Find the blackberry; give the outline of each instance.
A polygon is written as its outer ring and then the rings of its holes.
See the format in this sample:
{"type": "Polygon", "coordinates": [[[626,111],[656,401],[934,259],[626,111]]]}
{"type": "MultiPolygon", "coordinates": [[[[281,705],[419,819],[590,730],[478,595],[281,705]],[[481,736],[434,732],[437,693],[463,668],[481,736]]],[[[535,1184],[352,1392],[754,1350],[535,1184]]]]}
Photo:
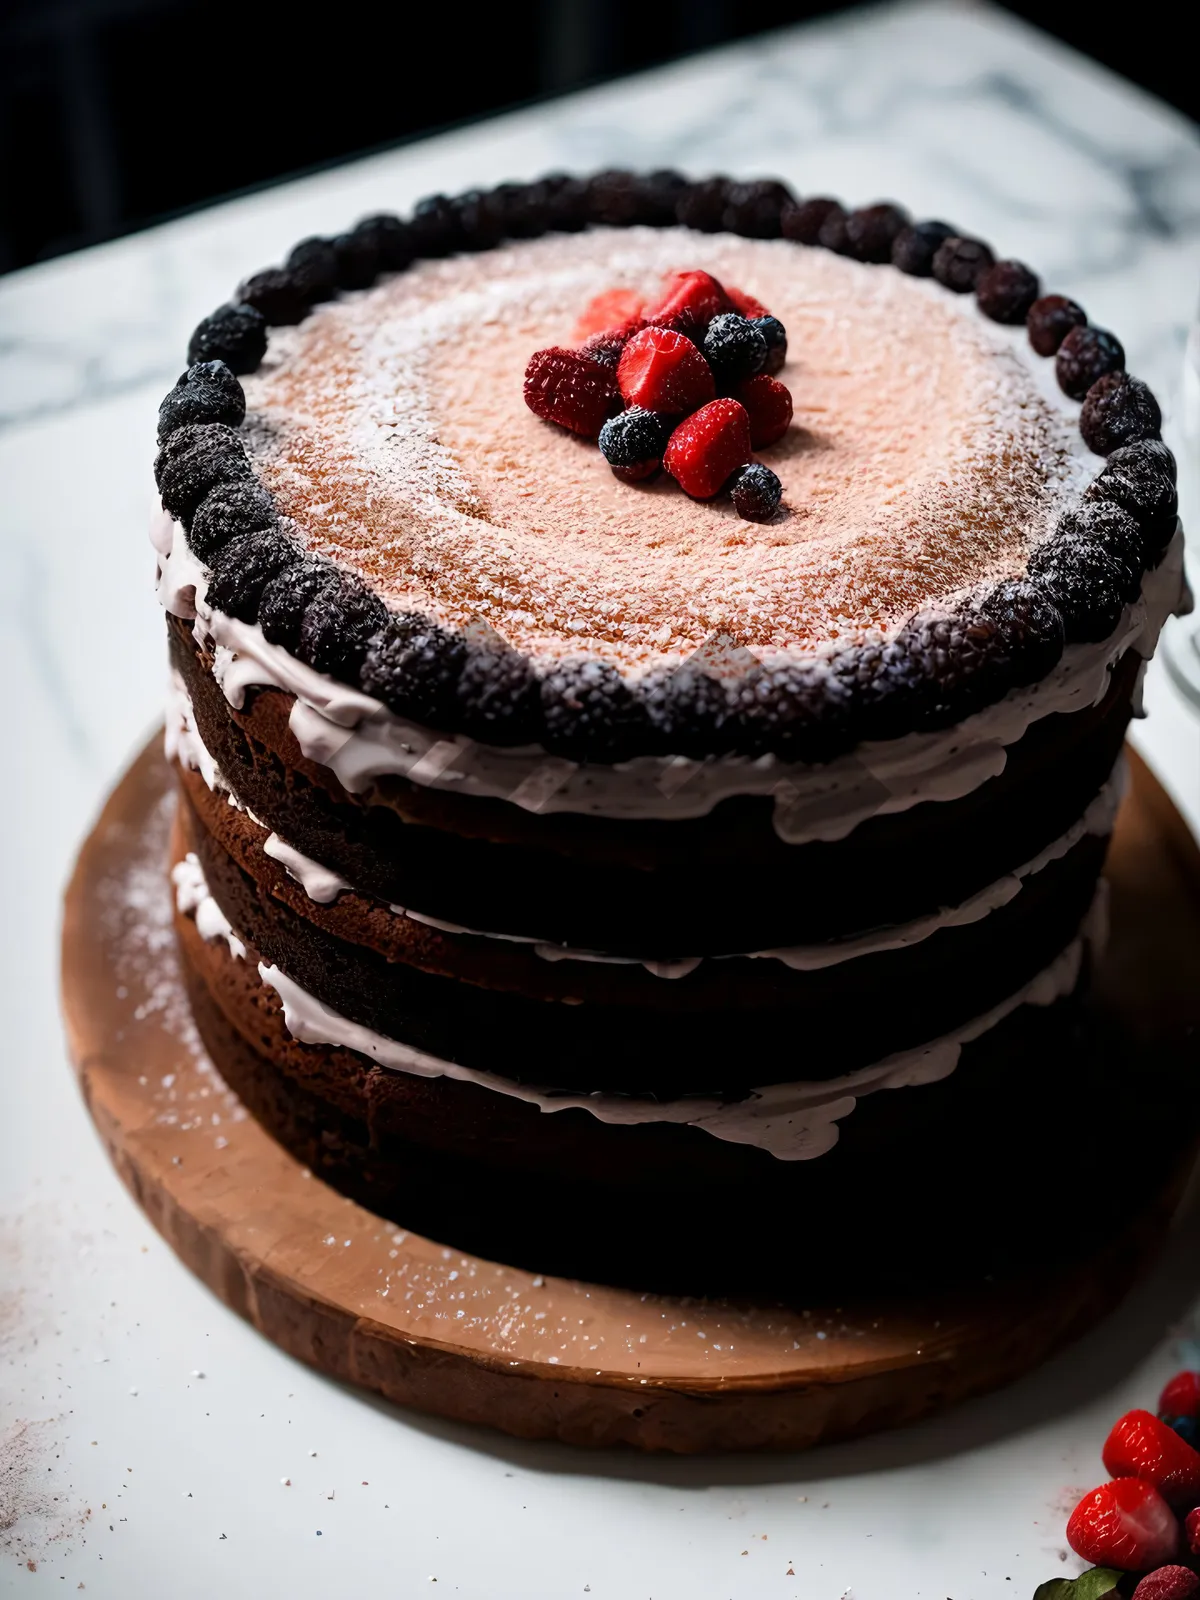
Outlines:
{"type": "Polygon", "coordinates": [[[785,184],[774,180],[757,180],[749,182],[734,182],[729,186],[722,218],[723,229],[748,237],[766,239],[781,237],[781,215],[784,207],[793,203],[793,197],[785,184]]]}
{"type": "Polygon", "coordinates": [[[313,557],[306,557],[284,568],[267,582],[260,597],[257,619],[267,641],[279,645],[291,652],[296,653],[306,608],[321,588],[336,580],[336,574],[329,562],[313,557]]]}
{"type": "Polygon", "coordinates": [[[501,648],[475,648],[469,652],[455,690],[460,723],[463,731],[480,741],[499,746],[511,746],[539,742],[541,734],[539,682],[529,659],[516,650],[501,648]]]}
{"type": "Polygon", "coordinates": [[[312,236],[301,241],[291,250],[285,261],[285,268],[295,279],[301,291],[309,301],[314,303],[332,298],[338,284],[338,258],[333,242],[328,239],[312,236]]]}
{"type": "Polygon", "coordinates": [[[565,173],[551,173],[532,186],[534,204],[545,213],[545,229],[561,232],[579,232],[588,224],[586,185],[577,178],[565,173]]]}
{"type": "Polygon", "coordinates": [[[410,264],[414,256],[414,248],[410,228],[397,216],[387,212],[364,217],[353,227],[352,236],[362,237],[377,254],[380,270],[390,272],[402,271],[410,264]]]}
{"type": "Polygon", "coordinates": [[[243,282],[238,289],[238,301],[257,310],[269,326],[297,325],[309,312],[311,305],[299,282],[293,274],[281,268],[269,268],[255,274],[243,282]]]}
{"type": "Polygon", "coordinates": [[[784,238],[807,245],[817,245],[822,228],[828,219],[835,214],[845,215],[843,209],[837,200],[829,197],[816,197],[801,201],[794,201],[783,207],[781,214],[781,230],[784,238]]]}
{"type": "Polygon", "coordinates": [[[823,667],[807,663],[785,663],[774,665],[759,664],[738,680],[730,695],[738,751],[754,757],[770,753],[785,761],[826,762],[847,748],[853,742],[849,732],[849,701],[844,685],[823,667]]]}
{"type": "Polygon", "coordinates": [[[944,728],[1001,697],[1006,691],[1003,652],[994,647],[998,624],[979,614],[965,611],[949,615],[915,617],[900,631],[895,644],[909,659],[914,706],[913,726],[922,730],[944,728]]]}
{"type": "Polygon", "coordinates": [[[636,406],[632,406],[611,418],[601,428],[598,441],[600,450],[609,465],[615,468],[632,468],[647,462],[660,460],[670,434],[670,424],[658,414],[636,406]]]}
{"type": "Polygon", "coordinates": [[[676,201],[676,219],[681,225],[703,232],[720,232],[724,225],[724,213],[731,185],[730,179],[722,176],[715,176],[708,179],[689,184],[676,201]]]}
{"type": "Polygon", "coordinates": [[[277,530],[268,529],[239,534],[217,552],[212,562],[212,574],[207,593],[208,603],[217,610],[248,623],[256,621],[260,601],[267,584],[281,572],[301,559],[301,552],[295,542],[277,530]]]}
{"type": "Polygon", "coordinates": [[[727,391],[761,371],[768,359],[768,347],[764,335],[751,321],[737,313],[720,313],[711,320],[701,343],[701,349],[713,372],[719,391],[727,391]]]}
{"type": "Polygon", "coordinates": [[[174,387],[161,402],[158,413],[158,440],[161,445],[172,431],[188,423],[222,423],[236,429],[245,417],[245,396],[240,382],[222,361],[209,361],[194,365],[182,374],[174,387]]]}
{"type": "Polygon", "coordinates": [[[494,248],[505,238],[505,224],[501,208],[495,204],[493,190],[473,189],[455,197],[453,203],[459,219],[460,249],[476,252],[494,248]]]}
{"type": "Polygon", "coordinates": [[[773,519],[779,508],[782,496],[782,486],[777,474],[760,462],[752,462],[737,473],[732,484],[732,501],[739,516],[744,520],[762,523],[773,519]]]}
{"type": "Polygon", "coordinates": [[[546,231],[547,221],[545,209],[539,202],[537,186],[510,182],[498,185],[492,192],[492,207],[497,217],[501,220],[505,237],[521,239],[538,237],[546,231]]]}
{"type": "Polygon", "coordinates": [[[1094,500],[1113,503],[1130,512],[1141,526],[1147,551],[1156,552],[1164,548],[1175,531],[1178,509],[1175,460],[1168,447],[1158,441],[1145,440],[1118,448],[1110,454],[1105,466],[1084,492],[1085,501],[1094,500]]]}
{"type": "Polygon", "coordinates": [[[639,176],[630,171],[621,169],[606,169],[595,174],[586,182],[587,208],[591,222],[614,227],[628,226],[640,221],[643,207],[643,196],[639,176]]]}
{"type": "Polygon", "coordinates": [[[414,209],[410,225],[415,255],[428,259],[434,259],[448,255],[459,249],[462,241],[460,215],[453,202],[444,195],[436,194],[423,198],[414,209]]]}
{"type": "Polygon", "coordinates": [[[245,375],[257,369],[265,354],[267,343],[267,324],[262,314],[249,305],[241,303],[230,303],[220,307],[198,324],[189,341],[187,358],[189,366],[212,360],[221,360],[237,375],[245,375]]]}
{"type": "Polygon", "coordinates": [[[1160,438],[1162,415],[1155,396],[1144,382],[1123,372],[1111,372],[1098,379],[1087,392],[1080,416],[1080,431],[1085,443],[1094,453],[1105,456],[1121,446],[1142,440],[1160,438]]]}
{"type": "Polygon", "coordinates": [[[845,255],[850,254],[850,245],[848,229],[848,214],[839,206],[837,209],[829,212],[819,230],[816,241],[819,246],[834,253],[845,255]]]}
{"type": "Polygon", "coordinates": [[[772,315],[767,315],[750,319],[752,326],[756,328],[763,337],[767,346],[767,358],[762,370],[769,375],[775,375],[783,366],[787,360],[788,344],[786,330],[780,321],[772,315]]]}
{"type": "Polygon", "coordinates": [[[558,663],[541,681],[540,695],[546,747],[550,752],[580,762],[619,762],[642,752],[649,744],[650,726],[645,707],[610,664],[595,660],[558,663]]]}
{"type": "Polygon", "coordinates": [[[347,290],[360,290],[370,287],[375,281],[380,269],[380,254],[378,244],[371,232],[357,228],[335,237],[332,242],[336,263],[336,281],[339,288],[347,290]]]}
{"type": "Polygon", "coordinates": [[[932,277],[934,256],[941,245],[949,238],[957,236],[955,229],[941,221],[929,220],[904,227],[893,239],[891,254],[892,264],[906,274],[921,277],[932,277]]]}
{"type": "Polygon", "coordinates": [[[1055,355],[1067,334],[1074,328],[1086,326],[1088,320],[1085,312],[1077,303],[1061,295],[1053,294],[1038,298],[1030,308],[1026,318],[1029,341],[1034,351],[1045,358],[1055,355]]]}
{"type": "Polygon", "coordinates": [[[369,641],[386,622],[388,613],[381,600],[357,577],[332,569],[329,580],[315,589],[304,612],[299,631],[296,652],[299,659],[317,670],[349,683],[357,681],[369,641]]]}
{"type": "Polygon", "coordinates": [[[392,614],[369,642],[360,677],[363,689],[384,701],[397,714],[428,726],[445,727],[452,724],[456,708],[456,688],[465,663],[466,647],[463,640],[420,614],[392,614]]]}
{"type": "Polygon", "coordinates": [[[1036,549],[1030,557],[1029,569],[1062,615],[1067,643],[1099,642],[1110,636],[1120,620],[1129,586],[1129,574],[1119,561],[1110,558],[1100,545],[1087,540],[1053,539],[1036,549]]]}
{"type": "Polygon", "coordinates": [[[203,561],[210,564],[217,551],[240,534],[274,527],[278,519],[270,494],[259,482],[252,480],[230,483],[220,483],[209,492],[195,509],[188,532],[188,543],[195,554],[203,561]]]}
{"type": "Polygon", "coordinates": [[[639,685],[640,698],[646,710],[655,747],[660,753],[686,756],[698,760],[725,752],[732,741],[729,698],[721,682],[687,662],[676,669],[655,669],[639,685]]]}
{"type": "Polygon", "coordinates": [[[1028,313],[1038,297],[1040,286],[1037,276],[1021,262],[1013,260],[1002,260],[987,268],[978,277],[975,288],[978,306],[990,319],[1003,324],[1018,325],[1026,321],[1028,313]]]}
{"type": "Polygon", "coordinates": [[[968,237],[952,236],[943,241],[934,254],[932,262],[932,276],[955,293],[968,293],[974,289],[979,278],[994,262],[993,253],[984,242],[968,237]]]}
{"type": "Polygon", "coordinates": [[[192,514],[203,499],[217,484],[251,480],[252,473],[239,437],[233,429],[223,424],[209,423],[192,423],[183,425],[169,434],[155,461],[155,475],[164,507],[173,516],[189,527],[192,514]]]}
{"type": "Polygon", "coordinates": [[[1004,681],[1001,692],[1039,682],[1047,676],[1061,657],[1065,642],[1063,619],[1050,597],[1040,585],[1022,578],[996,583],[979,605],[979,616],[995,629],[994,642],[997,676],[1004,681]]]}
{"type": "Polygon", "coordinates": [[[893,640],[886,643],[849,647],[832,658],[830,672],[852,704],[856,729],[862,738],[879,740],[899,737],[913,730],[922,686],[918,663],[899,641],[893,640]]]}
{"type": "Polygon", "coordinates": [[[1108,554],[1130,569],[1139,587],[1146,556],[1146,543],[1142,528],[1135,517],[1126,509],[1114,503],[1101,500],[1085,498],[1060,517],[1055,530],[1054,541],[1079,540],[1097,544],[1108,554]]]}
{"type": "Polygon", "coordinates": [[[847,253],[859,261],[881,264],[890,260],[894,242],[909,220],[906,212],[894,204],[879,203],[851,211],[846,220],[847,253]]]}
{"type": "Polygon", "coordinates": [[[663,168],[652,171],[643,180],[642,220],[647,226],[673,226],[677,220],[677,206],[689,186],[683,175],[676,170],[663,168]]]}
{"type": "Polygon", "coordinates": [[[1058,350],[1055,369],[1060,388],[1072,399],[1082,400],[1095,382],[1108,373],[1124,369],[1125,357],[1123,347],[1114,335],[1105,330],[1088,325],[1074,328],[1067,333],[1058,350]]]}

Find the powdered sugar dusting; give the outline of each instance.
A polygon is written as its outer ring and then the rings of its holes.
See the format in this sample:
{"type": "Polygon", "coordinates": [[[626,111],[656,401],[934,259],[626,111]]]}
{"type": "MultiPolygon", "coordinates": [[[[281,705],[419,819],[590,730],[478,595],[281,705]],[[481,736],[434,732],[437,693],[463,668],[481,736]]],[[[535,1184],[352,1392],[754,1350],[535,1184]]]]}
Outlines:
{"type": "Polygon", "coordinates": [[[417,606],[460,628],[481,618],[514,643],[546,659],[590,650],[631,670],[680,660],[719,632],[766,656],[895,628],[918,608],[939,603],[984,579],[1020,572],[1026,551],[1089,472],[1066,413],[1046,402],[1008,332],[985,323],[968,301],[896,273],[787,243],[635,228],[539,240],[476,256],[429,263],[314,314],[299,329],[274,331],[266,364],[247,384],[250,433],[264,476],[311,546],[364,572],[395,607],[417,606]],[[650,294],[666,271],[700,266],[760,297],[788,326],[791,356],[782,376],[794,395],[796,426],[764,455],[783,480],[786,513],[768,526],[743,523],[727,502],[692,503],[669,480],[647,487],[619,484],[593,445],[536,420],[523,404],[522,372],[533,349],[566,340],[583,303],[602,289],[625,284],[650,294]]]}

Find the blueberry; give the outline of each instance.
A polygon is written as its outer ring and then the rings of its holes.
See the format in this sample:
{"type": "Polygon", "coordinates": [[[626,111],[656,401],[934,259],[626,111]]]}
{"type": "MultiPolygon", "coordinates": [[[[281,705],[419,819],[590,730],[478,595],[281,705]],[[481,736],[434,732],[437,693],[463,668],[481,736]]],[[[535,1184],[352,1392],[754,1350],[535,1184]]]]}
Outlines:
{"type": "Polygon", "coordinates": [[[922,277],[932,277],[934,256],[941,245],[949,238],[957,236],[957,230],[942,221],[929,220],[904,227],[893,239],[891,254],[892,264],[905,274],[922,277]]]}
{"type": "Polygon", "coordinates": [[[650,725],[645,708],[612,665],[594,659],[559,663],[541,680],[540,693],[546,749],[577,761],[615,762],[631,758],[649,745],[650,725]]]}
{"type": "Polygon", "coordinates": [[[778,511],[782,496],[782,486],[777,474],[761,463],[753,462],[739,470],[734,479],[731,492],[734,506],[742,519],[755,522],[769,522],[778,511]]]}
{"type": "Polygon", "coordinates": [[[269,268],[255,274],[243,282],[238,291],[239,301],[257,310],[269,326],[285,326],[298,324],[309,312],[311,304],[300,282],[295,275],[282,268],[269,268]]]}
{"type": "Polygon", "coordinates": [[[1098,379],[1087,392],[1080,416],[1080,430],[1087,447],[1097,454],[1107,456],[1122,445],[1160,437],[1162,417],[1156,398],[1144,382],[1123,372],[1111,372],[1098,379]]]}
{"type": "Polygon", "coordinates": [[[1026,320],[1030,343],[1035,352],[1045,357],[1055,355],[1067,334],[1075,327],[1085,326],[1088,320],[1085,312],[1077,303],[1061,295],[1053,294],[1038,298],[1029,309],[1026,320]]]}
{"type": "Polygon", "coordinates": [[[784,207],[781,213],[781,230],[784,237],[796,242],[808,245],[817,245],[821,230],[832,216],[839,215],[844,218],[844,211],[838,200],[828,197],[814,197],[807,200],[794,202],[784,207]]]}
{"type": "Polygon", "coordinates": [[[1088,325],[1074,328],[1067,333],[1060,346],[1056,358],[1055,371],[1060,388],[1072,399],[1083,400],[1094,383],[1108,373],[1123,370],[1125,359],[1123,347],[1114,335],[1105,330],[1088,325]]]}
{"type": "Polygon", "coordinates": [[[295,542],[278,531],[269,529],[239,534],[215,554],[207,596],[208,603],[217,610],[245,622],[256,622],[260,601],[267,585],[279,572],[301,560],[301,552],[295,542]]]}
{"type": "Polygon", "coordinates": [[[251,480],[219,483],[208,493],[195,509],[188,532],[188,545],[201,560],[210,563],[218,550],[240,534],[273,527],[278,520],[270,494],[260,483],[251,480]]]}
{"type": "Polygon", "coordinates": [[[300,241],[289,253],[284,266],[293,277],[304,296],[313,303],[331,298],[338,285],[338,258],[334,243],[330,240],[313,236],[300,241]]]}
{"type": "Polygon", "coordinates": [[[317,670],[347,682],[356,682],[370,640],[387,621],[387,611],[381,600],[356,576],[331,569],[329,580],[316,587],[304,611],[296,647],[298,659],[317,670]]]}
{"type": "Polygon", "coordinates": [[[370,641],[360,676],[362,687],[385,702],[397,714],[430,726],[446,727],[456,718],[456,688],[465,663],[466,649],[464,641],[425,616],[414,614],[392,614],[370,641]]]}
{"type": "Polygon", "coordinates": [[[932,274],[936,280],[956,293],[968,293],[974,289],[979,278],[994,262],[993,253],[984,242],[968,237],[953,236],[943,241],[933,256],[932,274]]]}
{"type": "Polygon", "coordinates": [[[771,314],[751,319],[751,324],[762,334],[767,346],[767,358],[762,370],[769,375],[775,375],[783,366],[787,360],[788,344],[786,330],[781,322],[771,314]]]}
{"type": "Polygon", "coordinates": [[[768,358],[768,347],[765,336],[751,321],[737,313],[720,313],[712,319],[704,335],[701,350],[711,367],[719,389],[728,390],[763,370],[768,358]]]}
{"type": "Polygon", "coordinates": [[[752,238],[779,238],[781,233],[781,218],[783,209],[792,203],[793,197],[785,184],[775,180],[756,180],[748,182],[735,182],[730,185],[722,217],[722,227],[728,231],[752,238]]]}
{"type": "Polygon", "coordinates": [[[222,423],[234,428],[240,426],[245,414],[245,398],[241,383],[223,361],[209,361],[194,365],[181,375],[175,386],[161,402],[158,414],[158,438],[160,445],[172,431],[185,424],[209,422],[222,423]]]}
{"type": "Polygon", "coordinates": [[[890,260],[894,241],[908,223],[908,216],[900,207],[889,203],[879,203],[852,211],[846,218],[847,253],[859,261],[881,264],[890,260]]]}
{"type": "Polygon", "coordinates": [[[718,232],[723,228],[725,208],[731,186],[730,180],[722,176],[716,176],[688,185],[676,201],[676,218],[679,224],[703,232],[718,232]]]}
{"type": "Polygon", "coordinates": [[[156,459],[155,474],[164,508],[188,527],[194,510],[217,484],[251,480],[252,474],[239,435],[227,425],[212,423],[190,423],[179,427],[169,434],[156,459]]]}
{"type": "Polygon", "coordinates": [[[222,360],[236,375],[244,375],[254,371],[262,361],[267,345],[266,321],[260,312],[245,303],[230,303],[220,307],[197,325],[188,344],[188,366],[212,360],[222,360]]]}
{"type": "Polygon", "coordinates": [[[976,282],[976,297],[980,310],[991,319],[1002,324],[1018,325],[1026,321],[1027,315],[1038,296],[1040,284],[1036,275],[1020,261],[1004,260],[995,263],[982,272],[976,282]]]}
{"type": "Polygon", "coordinates": [[[1194,1448],[1200,1448],[1200,1420],[1191,1416],[1181,1416],[1167,1419],[1169,1427],[1185,1442],[1194,1448]]]}
{"type": "Polygon", "coordinates": [[[495,745],[507,746],[538,742],[541,732],[539,682],[528,657],[500,645],[495,648],[476,648],[469,653],[455,690],[462,730],[476,739],[495,745]]]}
{"type": "Polygon", "coordinates": [[[671,431],[667,421],[656,413],[639,407],[633,406],[606,421],[599,434],[599,448],[609,465],[615,468],[629,468],[661,459],[671,431]]]}

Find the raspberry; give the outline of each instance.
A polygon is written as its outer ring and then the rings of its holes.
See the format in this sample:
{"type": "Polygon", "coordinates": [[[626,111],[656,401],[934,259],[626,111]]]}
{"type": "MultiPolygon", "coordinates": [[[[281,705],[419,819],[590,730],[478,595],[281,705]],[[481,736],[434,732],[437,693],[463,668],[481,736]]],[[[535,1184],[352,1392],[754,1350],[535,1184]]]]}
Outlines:
{"type": "Polygon", "coordinates": [[[659,326],[649,326],[633,336],[624,347],[616,373],[616,382],[626,402],[650,411],[679,414],[693,411],[716,395],[712,370],[694,343],[681,333],[659,326]]]}
{"type": "Polygon", "coordinates": [[[463,731],[477,739],[494,745],[507,746],[537,742],[541,735],[539,682],[528,658],[514,650],[498,647],[494,649],[475,649],[470,652],[456,687],[456,695],[463,731]]]}
{"type": "Polygon", "coordinates": [[[347,682],[356,682],[370,639],[386,622],[388,614],[384,605],[359,579],[332,569],[328,581],[316,588],[305,610],[299,631],[296,652],[299,659],[316,670],[347,682]]]}
{"type": "Polygon", "coordinates": [[[1085,443],[1094,453],[1106,456],[1122,445],[1146,439],[1160,438],[1162,417],[1160,408],[1152,392],[1145,383],[1123,372],[1111,372],[1098,379],[1087,392],[1080,416],[1080,430],[1085,443]]]}
{"type": "Polygon", "coordinates": [[[1160,1416],[1183,1417],[1200,1417],[1200,1371],[1183,1370],[1173,1376],[1163,1388],[1159,1396],[1158,1409],[1160,1416]]]}
{"type": "Polygon", "coordinates": [[[599,435],[599,449],[612,468],[634,469],[649,463],[659,464],[669,436],[669,426],[664,418],[655,413],[637,406],[632,406],[606,422],[599,435]]]}
{"type": "Polygon", "coordinates": [[[220,483],[207,494],[194,511],[188,534],[188,545],[201,560],[210,563],[215,553],[232,539],[240,534],[272,527],[277,523],[277,517],[270,494],[261,484],[253,480],[230,483],[220,483]]]}
{"type": "Polygon", "coordinates": [[[681,225],[703,232],[718,232],[722,230],[726,200],[732,186],[726,177],[716,176],[687,186],[676,202],[676,218],[681,225]]]}
{"type": "Polygon", "coordinates": [[[754,297],[737,288],[727,287],[725,292],[733,307],[738,313],[752,321],[769,316],[767,309],[754,297]]]}
{"type": "Polygon", "coordinates": [[[728,695],[719,681],[686,662],[677,669],[660,669],[647,675],[641,685],[641,698],[656,738],[655,743],[662,752],[699,759],[724,752],[730,745],[730,711],[728,695]]]}
{"type": "Polygon", "coordinates": [[[578,319],[572,332],[572,339],[582,342],[592,336],[618,329],[640,317],[644,304],[643,297],[633,288],[615,288],[602,292],[590,301],[578,319]]]}
{"type": "Polygon", "coordinates": [[[967,293],[974,289],[980,276],[993,265],[994,257],[989,247],[981,241],[961,236],[951,236],[939,246],[932,259],[932,275],[946,287],[957,293],[967,293]]]}
{"type": "Polygon", "coordinates": [[[1140,1571],[1170,1561],[1179,1543],[1179,1529],[1170,1508],[1152,1485],[1134,1477],[1124,1477],[1100,1486],[1083,1497],[1069,1519],[1066,1532],[1069,1546],[1087,1562],[1126,1571],[1140,1571]]]}
{"type": "Polygon", "coordinates": [[[792,397],[785,386],[765,373],[761,373],[737,387],[734,396],[745,408],[749,419],[751,445],[756,451],[779,441],[790,425],[793,413],[792,397]]]}
{"type": "Polygon", "coordinates": [[[540,694],[547,750],[581,762],[591,761],[614,762],[630,758],[646,747],[650,730],[645,708],[610,664],[594,660],[560,663],[541,681],[540,694]]]}
{"type": "Polygon", "coordinates": [[[238,301],[258,311],[269,326],[285,326],[299,324],[311,309],[310,302],[293,274],[281,268],[269,268],[255,274],[243,282],[237,291],[238,301]]]}
{"type": "Polygon", "coordinates": [[[245,414],[245,398],[241,383],[222,361],[210,361],[193,365],[178,379],[176,385],[161,402],[158,414],[158,439],[160,444],[177,428],[188,423],[221,423],[234,428],[240,426],[245,414]]]}
{"type": "Polygon", "coordinates": [[[1145,440],[1120,447],[1109,455],[1106,465],[1084,492],[1085,500],[1107,501],[1121,506],[1132,514],[1141,526],[1148,550],[1160,550],[1168,543],[1175,530],[1178,508],[1175,461],[1170,449],[1159,441],[1145,440]]]}
{"type": "Polygon", "coordinates": [[[396,714],[430,726],[444,727],[452,723],[459,680],[465,664],[466,648],[464,641],[427,618],[415,613],[392,614],[369,642],[359,679],[364,690],[385,702],[396,714]]]}
{"type": "Polygon", "coordinates": [[[269,580],[263,589],[258,608],[257,620],[267,641],[277,644],[292,652],[296,650],[307,606],[321,588],[336,579],[336,573],[328,562],[308,557],[286,567],[269,580]]]}
{"type": "Polygon", "coordinates": [[[895,239],[908,223],[908,216],[901,208],[889,203],[879,203],[852,211],[846,219],[847,254],[860,261],[881,264],[889,261],[895,239]]]}
{"type": "Polygon", "coordinates": [[[843,208],[837,200],[827,197],[816,197],[785,206],[781,214],[781,230],[784,237],[796,242],[808,245],[817,245],[822,227],[831,216],[837,214],[844,216],[843,208]]]}
{"type": "Polygon", "coordinates": [[[597,437],[603,423],[619,403],[616,376],[611,368],[577,351],[560,347],[551,347],[534,353],[526,369],[524,387],[525,403],[535,415],[589,438],[597,437]]]}
{"type": "Polygon", "coordinates": [[[753,462],[740,470],[734,478],[731,493],[734,506],[739,516],[744,520],[761,523],[771,521],[779,509],[782,496],[782,486],[777,475],[762,463],[753,462]]]}
{"type": "Polygon", "coordinates": [[[227,425],[214,423],[188,423],[176,429],[168,435],[155,460],[155,475],[164,508],[187,526],[195,509],[217,484],[251,480],[252,473],[238,434],[227,425]]]}
{"type": "Polygon", "coordinates": [[[788,350],[787,332],[780,321],[770,314],[751,319],[763,336],[767,344],[768,352],[763,371],[768,375],[773,375],[780,371],[786,362],[788,350]]]}
{"type": "Polygon", "coordinates": [[[189,366],[212,360],[222,360],[236,375],[244,375],[254,371],[262,361],[267,345],[266,321],[260,312],[247,304],[231,303],[222,306],[198,324],[189,341],[187,358],[189,366]]]}
{"type": "Polygon", "coordinates": [[[217,610],[245,622],[255,622],[262,593],[272,578],[302,558],[297,544],[276,530],[261,530],[238,535],[216,553],[212,565],[212,574],[207,593],[208,603],[217,610]]]}
{"type": "Polygon", "coordinates": [[[1088,320],[1085,312],[1077,303],[1061,295],[1051,294],[1036,300],[1027,313],[1026,321],[1030,343],[1035,352],[1045,357],[1055,355],[1067,334],[1075,327],[1086,326],[1088,320]]]}
{"type": "Polygon", "coordinates": [[[750,237],[766,239],[780,237],[782,209],[792,201],[791,193],[783,183],[772,180],[758,180],[749,182],[735,182],[729,187],[722,219],[722,226],[731,232],[750,237]]]}
{"type": "Polygon", "coordinates": [[[956,236],[956,230],[944,222],[932,220],[906,226],[898,233],[892,243],[891,260],[893,265],[906,274],[921,277],[932,277],[934,257],[939,247],[949,238],[956,236]]]}
{"type": "Polygon", "coordinates": [[[643,312],[648,323],[686,334],[690,337],[701,335],[715,315],[732,309],[732,305],[722,285],[708,273],[701,271],[677,273],[668,279],[662,298],[643,312]]]}
{"type": "Polygon", "coordinates": [[[1107,331],[1089,325],[1074,328],[1067,333],[1058,350],[1055,369],[1060,388],[1072,399],[1082,400],[1095,382],[1110,372],[1123,370],[1125,361],[1124,350],[1117,338],[1107,331]]]}
{"type": "Polygon", "coordinates": [[[1040,285],[1037,276],[1020,261],[1004,260],[995,263],[980,274],[976,282],[976,296],[979,307],[990,319],[1003,324],[1016,325],[1025,322],[1028,313],[1038,296],[1040,285]]]}
{"type": "Polygon", "coordinates": [[[1200,1578],[1188,1568],[1177,1565],[1162,1566],[1142,1578],[1133,1592],[1132,1600],[1188,1600],[1200,1590],[1200,1578]]]}
{"type": "Polygon", "coordinates": [[[719,314],[711,320],[700,347],[718,385],[725,391],[750,378],[765,366],[768,350],[764,336],[749,320],[735,312],[719,314]]]}
{"type": "Polygon", "coordinates": [[[290,252],[285,263],[285,269],[293,276],[302,294],[312,303],[328,299],[336,292],[338,277],[338,264],[336,251],[331,240],[313,236],[300,241],[290,252]]]}
{"type": "Polygon", "coordinates": [[[376,253],[380,270],[390,272],[403,271],[414,258],[414,244],[409,226],[393,213],[379,213],[362,218],[354,227],[351,234],[367,240],[376,253]]]}
{"type": "Polygon", "coordinates": [[[716,495],[735,470],[749,462],[751,454],[749,420],[745,408],[736,400],[724,398],[711,401],[682,422],[671,435],[664,457],[665,468],[692,498],[706,499],[716,495]]]}

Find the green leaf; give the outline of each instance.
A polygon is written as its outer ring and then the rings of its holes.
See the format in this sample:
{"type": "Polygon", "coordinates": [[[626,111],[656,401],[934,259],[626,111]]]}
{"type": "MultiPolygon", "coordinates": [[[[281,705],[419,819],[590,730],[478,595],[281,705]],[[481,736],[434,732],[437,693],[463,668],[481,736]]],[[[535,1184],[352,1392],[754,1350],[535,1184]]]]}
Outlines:
{"type": "Polygon", "coordinates": [[[1075,1579],[1057,1578],[1044,1583],[1035,1591],[1034,1600],[1100,1600],[1104,1596],[1114,1594],[1123,1574],[1119,1571],[1102,1568],[1091,1568],[1075,1579]]]}

